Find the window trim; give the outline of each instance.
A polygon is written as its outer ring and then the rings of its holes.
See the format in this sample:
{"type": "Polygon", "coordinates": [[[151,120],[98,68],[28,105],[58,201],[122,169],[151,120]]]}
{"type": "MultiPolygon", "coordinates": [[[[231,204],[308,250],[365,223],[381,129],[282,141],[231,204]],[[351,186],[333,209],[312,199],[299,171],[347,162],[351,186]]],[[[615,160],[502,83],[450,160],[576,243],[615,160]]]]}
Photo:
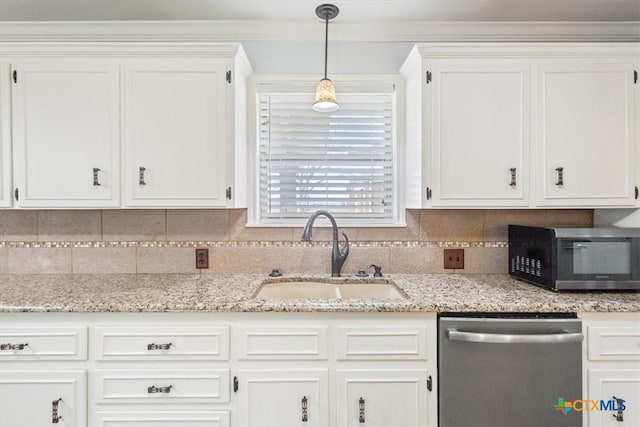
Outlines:
{"type": "MultiPolygon", "coordinates": [[[[378,224],[355,221],[340,221],[340,227],[369,227],[373,228],[406,227],[406,216],[405,177],[403,171],[405,155],[405,145],[404,84],[402,78],[398,75],[381,74],[377,75],[351,75],[331,75],[332,81],[335,83],[339,101],[339,93],[374,91],[382,85],[391,85],[395,87],[394,102],[393,134],[392,139],[394,184],[393,189],[394,198],[393,215],[393,222],[386,224],[378,224]]],[[[304,221],[293,221],[289,224],[260,223],[260,204],[259,147],[259,128],[257,115],[258,107],[258,93],[263,91],[314,92],[318,77],[306,75],[252,75],[248,81],[247,106],[247,131],[248,149],[247,168],[248,186],[247,227],[299,227],[304,225],[304,221]]]]}

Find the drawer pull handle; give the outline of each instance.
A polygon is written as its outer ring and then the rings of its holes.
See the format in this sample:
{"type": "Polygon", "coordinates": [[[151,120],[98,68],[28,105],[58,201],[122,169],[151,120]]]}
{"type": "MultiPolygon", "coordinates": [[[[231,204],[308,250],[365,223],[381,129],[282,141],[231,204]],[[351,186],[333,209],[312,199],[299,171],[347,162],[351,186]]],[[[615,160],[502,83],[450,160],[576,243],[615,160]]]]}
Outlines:
{"type": "Polygon", "coordinates": [[[365,422],[365,400],[361,397],[360,396],[359,403],[359,422],[360,424],[364,424],[365,422]]]}
{"type": "Polygon", "coordinates": [[[516,178],[516,168],[511,168],[509,169],[511,176],[511,181],[509,185],[513,187],[517,185],[516,178]]]}
{"type": "Polygon", "coordinates": [[[99,168],[94,167],[93,170],[93,186],[101,186],[100,181],[99,183],[99,178],[98,173],[102,170],[99,168]]]}
{"type": "Polygon", "coordinates": [[[171,385],[164,387],[157,387],[154,385],[150,387],[148,387],[148,392],[149,394],[156,393],[170,393],[173,386],[171,385]]]}
{"type": "Polygon", "coordinates": [[[555,169],[557,173],[557,182],[554,184],[557,186],[562,186],[564,185],[563,178],[563,167],[559,167],[555,169]]]}
{"type": "Polygon", "coordinates": [[[302,422],[308,422],[308,401],[306,396],[303,396],[302,401],[301,399],[302,411],[302,422]]]}
{"type": "Polygon", "coordinates": [[[62,416],[58,415],[58,408],[59,402],[63,400],[60,398],[52,401],[52,423],[59,423],[59,422],[62,418],[62,416]]]}
{"type": "Polygon", "coordinates": [[[0,350],[17,350],[19,351],[24,350],[25,347],[28,346],[28,343],[20,344],[13,344],[7,343],[5,344],[0,344],[0,350]]]}
{"type": "Polygon", "coordinates": [[[613,396],[613,399],[616,401],[617,413],[613,415],[617,422],[623,422],[624,420],[623,416],[623,412],[626,408],[624,404],[626,400],[613,396]]]}
{"type": "Polygon", "coordinates": [[[140,168],[139,166],[139,184],[140,186],[144,186],[146,185],[145,178],[145,174],[146,168],[141,166],[140,168]]]}
{"type": "Polygon", "coordinates": [[[169,350],[173,343],[159,344],[152,343],[147,345],[147,349],[150,350],[169,350]]]}

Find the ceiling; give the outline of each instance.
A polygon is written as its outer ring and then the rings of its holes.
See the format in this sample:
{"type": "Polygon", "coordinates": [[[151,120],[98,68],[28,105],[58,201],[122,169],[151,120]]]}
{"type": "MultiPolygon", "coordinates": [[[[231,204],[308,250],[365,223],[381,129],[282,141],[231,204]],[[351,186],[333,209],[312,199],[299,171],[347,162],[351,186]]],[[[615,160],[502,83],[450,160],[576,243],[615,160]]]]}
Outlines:
{"type": "MultiPolygon", "coordinates": [[[[132,21],[201,20],[250,20],[312,22],[318,20],[314,13],[315,8],[323,0],[0,0],[0,21],[132,21]]],[[[488,21],[492,22],[533,21],[565,22],[640,21],[640,0],[366,0],[334,0],[341,11],[335,22],[353,23],[379,21],[390,22],[423,21],[488,21]]]]}

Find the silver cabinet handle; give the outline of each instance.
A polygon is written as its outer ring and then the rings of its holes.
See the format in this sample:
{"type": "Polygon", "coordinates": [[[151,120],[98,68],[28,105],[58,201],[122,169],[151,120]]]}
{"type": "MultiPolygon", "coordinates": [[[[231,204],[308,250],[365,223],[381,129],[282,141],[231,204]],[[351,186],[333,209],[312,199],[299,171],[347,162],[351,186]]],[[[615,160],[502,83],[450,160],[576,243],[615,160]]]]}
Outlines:
{"type": "Polygon", "coordinates": [[[488,333],[466,332],[461,332],[454,328],[447,329],[447,335],[449,340],[456,341],[483,343],[510,344],[517,343],[536,344],[559,343],[574,343],[583,341],[583,333],[567,333],[545,334],[498,334],[488,333]]]}
{"type": "Polygon", "coordinates": [[[557,173],[557,182],[554,184],[557,186],[563,186],[563,167],[559,167],[555,169],[557,173]]]}
{"type": "Polygon", "coordinates": [[[58,408],[59,402],[63,400],[60,398],[52,401],[52,423],[59,423],[59,422],[62,418],[63,417],[58,414],[58,408]]]}
{"type": "Polygon", "coordinates": [[[509,185],[512,186],[512,187],[517,185],[516,180],[516,168],[510,168],[511,177],[511,181],[509,185]]]}
{"type": "Polygon", "coordinates": [[[4,344],[0,344],[0,350],[15,350],[19,351],[24,350],[25,347],[28,346],[28,343],[20,344],[16,344],[6,343],[4,344]]]}
{"type": "Polygon", "coordinates": [[[365,400],[361,397],[360,396],[359,403],[359,422],[360,424],[364,424],[365,422],[365,400]]]}
{"type": "Polygon", "coordinates": [[[146,185],[145,178],[145,174],[146,168],[141,166],[140,168],[139,166],[139,185],[143,186],[146,185]]]}
{"type": "Polygon", "coordinates": [[[302,422],[308,422],[308,401],[306,396],[303,396],[302,401],[301,399],[302,413],[302,422]]]}
{"type": "Polygon", "coordinates": [[[149,389],[147,390],[149,394],[156,393],[170,393],[173,386],[171,385],[164,387],[157,387],[154,385],[151,386],[147,388],[149,389]]]}
{"type": "Polygon", "coordinates": [[[169,350],[173,343],[159,344],[152,343],[147,345],[147,349],[150,350],[169,350]]]}
{"type": "Polygon", "coordinates": [[[100,186],[99,178],[98,173],[102,170],[99,168],[94,167],[93,170],[93,186],[100,186]]]}

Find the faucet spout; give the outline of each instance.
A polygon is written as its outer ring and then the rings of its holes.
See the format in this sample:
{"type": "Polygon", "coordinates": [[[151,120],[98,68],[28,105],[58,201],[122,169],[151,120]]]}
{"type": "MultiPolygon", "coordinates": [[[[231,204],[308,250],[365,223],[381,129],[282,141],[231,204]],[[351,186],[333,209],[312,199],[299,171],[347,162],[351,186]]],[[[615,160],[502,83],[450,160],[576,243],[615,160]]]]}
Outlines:
{"type": "Polygon", "coordinates": [[[344,245],[340,246],[339,241],[337,224],[333,216],[329,212],[322,210],[318,210],[310,216],[304,228],[301,239],[303,241],[312,241],[312,230],[315,220],[320,216],[324,216],[328,218],[332,225],[333,240],[332,257],[332,277],[340,277],[342,267],[349,253],[349,240],[346,234],[342,232],[345,241],[344,245]]]}

